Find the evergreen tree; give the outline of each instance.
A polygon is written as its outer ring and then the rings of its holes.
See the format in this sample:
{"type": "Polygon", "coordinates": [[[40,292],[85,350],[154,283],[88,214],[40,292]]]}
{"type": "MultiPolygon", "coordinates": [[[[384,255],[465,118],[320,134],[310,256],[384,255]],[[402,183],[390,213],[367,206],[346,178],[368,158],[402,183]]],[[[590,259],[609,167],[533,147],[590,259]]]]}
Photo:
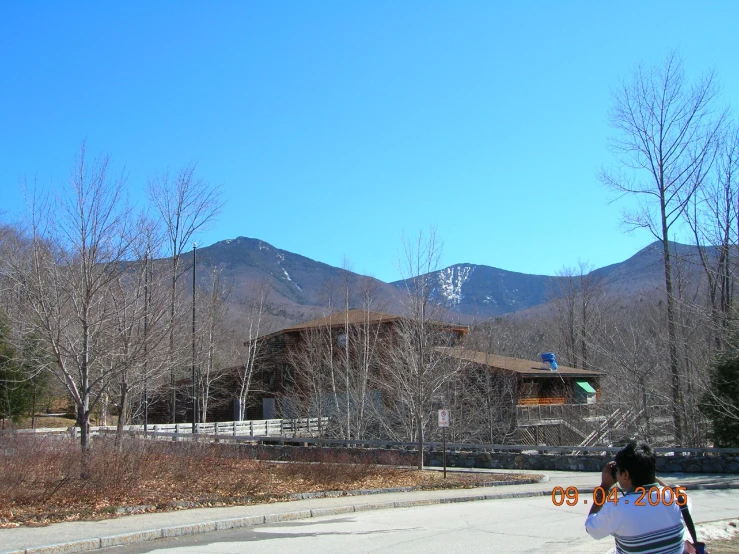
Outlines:
{"type": "Polygon", "coordinates": [[[0,312],[0,420],[16,420],[29,409],[32,398],[32,388],[30,382],[25,378],[23,368],[16,355],[16,351],[10,342],[8,321],[4,314],[0,312]]]}
{"type": "Polygon", "coordinates": [[[739,356],[735,355],[720,362],[715,367],[711,377],[710,389],[703,397],[702,410],[712,423],[714,446],[719,447],[739,447],[739,356]]]}

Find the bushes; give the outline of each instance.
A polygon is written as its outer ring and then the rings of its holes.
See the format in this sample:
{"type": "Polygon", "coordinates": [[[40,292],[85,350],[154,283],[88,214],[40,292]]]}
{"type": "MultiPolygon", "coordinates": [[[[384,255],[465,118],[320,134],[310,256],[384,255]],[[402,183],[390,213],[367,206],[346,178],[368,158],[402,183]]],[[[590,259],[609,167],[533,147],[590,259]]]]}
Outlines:
{"type": "Polygon", "coordinates": [[[361,451],[331,450],[304,448],[291,449],[291,463],[256,460],[257,451],[239,445],[216,443],[158,441],[126,437],[120,447],[116,447],[112,437],[95,437],[88,459],[89,478],[81,479],[81,458],[79,445],[68,437],[7,434],[0,437],[0,524],[11,524],[82,519],[114,513],[118,510],[148,510],[234,504],[285,498],[296,493],[371,487],[380,479],[402,474],[403,470],[377,466],[374,459],[363,459],[361,451]]]}

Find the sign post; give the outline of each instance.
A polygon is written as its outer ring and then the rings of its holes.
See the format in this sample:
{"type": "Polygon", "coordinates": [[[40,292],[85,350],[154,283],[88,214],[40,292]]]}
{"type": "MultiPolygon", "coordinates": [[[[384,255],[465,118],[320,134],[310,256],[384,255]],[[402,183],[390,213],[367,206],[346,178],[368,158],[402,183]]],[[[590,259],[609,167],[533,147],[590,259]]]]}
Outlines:
{"type": "Polygon", "coordinates": [[[442,428],[443,442],[443,478],[446,479],[446,428],[450,426],[450,411],[443,409],[438,411],[438,426],[442,428]]]}

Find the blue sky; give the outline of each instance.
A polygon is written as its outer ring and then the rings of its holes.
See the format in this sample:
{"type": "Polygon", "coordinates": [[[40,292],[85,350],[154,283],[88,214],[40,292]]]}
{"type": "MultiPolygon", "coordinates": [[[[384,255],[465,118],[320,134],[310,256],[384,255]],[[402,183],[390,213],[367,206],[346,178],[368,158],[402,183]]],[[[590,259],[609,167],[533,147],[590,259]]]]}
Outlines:
{"type": "Polygon", "coordinates": [[[390,281],[401,277],[396,270],[402,238],[434,226],[445,247],[441,265],[469,262],[529,273],[552,274],[581,260],[598,267],[626,259],[653,240],[644,233],[626,234],[619,224],[624,201],[608,205],[613,196],[595,179],[599,167],[614,163],[606,147],[611,91],[636,63],[659,64],[670,48],[681,51],[690,77],[715,68],[723,87],[723,102],[736,104],[739,93],[738,2],[469,2],[314,1],[162,2],[0,2],[0,208],[8,219],[18,217],[24,205],[18,181],[35,179],[49,187],[64,186],[83,139],[91,154],[109,153],[116,168],[126,168],[132,199],[142,205],[147,179],[197,161],[199,176],[221,187],[226,206],[215,226],[198,239],[203,245],[238,236],[257,237],[278,247],[339,267],[346,257],[354,270],[390,281]]]}

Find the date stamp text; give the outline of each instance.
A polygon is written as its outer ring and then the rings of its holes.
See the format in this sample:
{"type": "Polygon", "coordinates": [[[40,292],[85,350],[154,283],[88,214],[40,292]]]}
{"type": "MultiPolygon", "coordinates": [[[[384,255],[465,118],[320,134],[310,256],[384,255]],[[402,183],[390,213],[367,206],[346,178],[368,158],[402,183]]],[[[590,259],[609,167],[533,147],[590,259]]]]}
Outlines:
{"type": "MultiPolygon", "coordinates": [[[[632,503],[636,506],[656,506],[660,504],[668,506],[675,504],[681,507],[687,505],[687,498],[684,486],[658,488],[654,486],[647,488],[638,486],[633,493],[621,498],[618,497],[618,489],[613,487],[607,492],[601,487],[596,487],[592,494],[592,502],[600,507],[608,501],[616,505],[620,502],[627,504],[632,503]]],[[[580,501],[580,494],[577,487],[571,486],[565,488],[557,486],[552,489],[551,496],[552,501],[555,506],[561,506],[565,504],[569,506],[576,506],[580,501]]],[[[582,504],[588,504],[587,497],[582,500],[582,504]]]]}

